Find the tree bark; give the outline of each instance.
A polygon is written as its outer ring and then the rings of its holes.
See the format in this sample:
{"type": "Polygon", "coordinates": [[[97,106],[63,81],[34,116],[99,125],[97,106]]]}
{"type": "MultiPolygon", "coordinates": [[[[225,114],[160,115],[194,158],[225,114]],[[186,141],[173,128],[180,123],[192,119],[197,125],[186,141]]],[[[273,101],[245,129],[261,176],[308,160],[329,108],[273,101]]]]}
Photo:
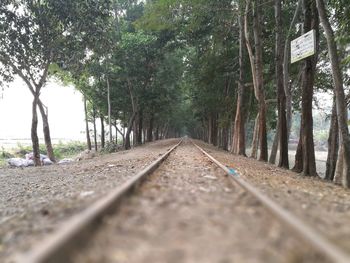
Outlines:
{"type": "MultiPolygon", "coordinates": [[[[303,167],[302,174],[306,176],[316,176],[317,174],[316,169],[315,156],[313,134],[313,127],[312,104],[313,98],[314,80],[316,68],[317,60],[317,50],[316,54],[310,57],[306,58],[303,62],[302,85],[302,103],[301,101],[302,109],[302,135],[301,139],[303,144],[303,167]]],[[[311,0],[304,0],[303,4],[304,24],[304,33],[305,33],[314,28],[316,32],[316,46],[318,46],[318,28],[319,24],[316,6],[315,2],[311,0]]]]}
{"type": "Polygon", "coordinates": [[[142,139],[143,123],[143,114],[142,110],[140,110],[137,115],[137,126],[136,124],[137,129],[136,142],[137,145],[141,145],[142,143],[142,139]]]}
{"type": "Polygon", "coordinates": [[[256,159],[257,157],[258,146],[259,140],[259,135],[258,137],[259,131],[259,113],[256,117],[255,122],[253,134],[251,155],[250,157],[256,159]]]}
{"type": "Polygon", "coordinates": [[[148,142],[152,142],[153,140],[153,130],[154,118],[154,114],[151,114],[150,118],[149,123],[147,134],[147,140],[148,142]]]}
{"type": "Polygon", "coordinates": [[[288,131],[286,113],[286,97],[283,80],[283,57],[282,34],[282,4],[281,0],[275,0],[275,11],[276,33],[276,48],[275,53],[276,59],[275,66],[276,82],[278,102],[278,120],[277,133],[279,141],[279,149],[280,147],[279,156],[279,167],[289,168],[288,151],[288,131]]]}
{"type": "Polygon", "coordinates": [[[212,113],[212,119],[211,117],[212,123],[211,127],[212,129],[211,133],[212,137],[212,144],[215,146],[219,145],[218,144],[218,130],[217,115],[216,113],[212,113]]]}
{"type": "Polygon", "coordinates": [[[263,84],[263,67],[262,52],[261,29],[261,4],[260,0],[253,1],[253,25],[254,45],[255,55],[253,52],[249,34],[248,25],[248,13],[251,0],[247,0],[245,16],[245,36],[248,53],[249,55],[252,72],[254,88],[254,93],[256,98],[258,102],[259,110],[259,118],[258,122],[259,126],[259,131],[258,135],[259,139],[260,152],[259,161],[267,161],[268,157],[267,138],[266,116],[266,112],[267,108],[266,106],[264,90],[263,84]]]}
{"type": "Polygon", "coordinates": [[[236,113],[234,124],[234,129],[232,141],[232,146],[231,151],[235,154],[246,156],[245,147],[246,149],[245,142],[245,111],[244,100],[246,91],[244,90],[246,89],[243,83],[244,81],[244,45],[245,41],[244,30],[244,18],[243,11],[240,9],[239,24],[239,76],[236,113]]]}
{"type": "Polygon", "coordinates": [[[97,153],[98,149],[97,140],[97,135],[96,120],[96,110],[94,105],[93,107],[93,121],[94,137],[94,144],[95,150],[97,153]]]}
{"type": "Polygon", "coordinates": [[[110,91],[110,85],[108,77],[107,78],[107,94],[108,110],[108,117],[109,133],[109,140],[112,144],[113,139],[112,132],[111,115],[111,108],[110,91]]]}
{"type": "Polygon", "coordinates": [[[298,0],[297,6],[295,10],[294,15],[287,33],[284,46],[283,63],[283,85],[286,98],[286,108],[287,130],[287,139],[289,140],[291,128],[292,118],[292,98],[289,73],[290,47],[291,36],[294,29],[299,16],[300,10],[301,12],[302,2],[304,0],[298,0]]]}
{"type": "Polygon", "coordinates": [[[269,163],[274,164],[275,164],[276,160],[277,154],[279,143],[279,136],[280,138],[279,129],[279,124],[277,123],[275,136],[274,137],[273,143],[271,149],[271,151],[269,159],[269,163]]]}
{"type": "Polygon", "coordinates": [[[302,129],[302,124],[300,127],[299,140],[295,156],[295,163],[293,168],[292,169],[293,171],[297,173],[301,173],[303,169],[303,151],[302,134],[303,134],[302,129]]]}
{"type": "Polygon", "coordinates": [[[38,99],[38,105],[42,118],[43,125],[43,129],[44,139],[48,157],[52,162],[56,162],[56,160],[53,149],[51,138],[49,125],[48,118],[48,113],[47,109],[46,112],[43,104],[39,98],[38,99]]]}
{"type": "Polygon", "coordinates": [[[125,142],[124,146],[125,150],[129,149],[131,148],[130,137],[130,136],[132,129],[133,124],[136,116],[136,112],[133,112],[131,118],[129,120],[126,133],[125,136],[125,142]]]}
{"type": "MultiPolygon", "coordinates": [[[[105,147],[105,129],[104,120],[104,116],[100,115],[101,131],[101,148],[104,149],[105,147]]],[[[110,142],[112,142],[111,140],[110,142]]]]}
{"type": "Polygon", "coordinates": [[[331,121],[329,130],[328,145],[328,153],[327,157],[326,168],[325,179],[328,180],[333,181],[335,175],[336,165],[338,157],[339,141],[339,136],[338,138],[339,133],[337,117],[336,103],[335,96],[334,97],[332,110],[331,121]]]}
{"type": "Polygon", "coordinates": [[[33,151],[33,157],[34,165],[37,166],[41,166],[40,154],[39,139],[37,133],[38,121],[37,110],[37,106],[39,98],[39,96],[37,93],[35,96],[34,94],[34,99],[32,105],[32,119],[31,132],[31,136],[33,151]]]}
{"type": "Polygon", "coordinates": [[[348,127],[348,120],[346,102],[343,83],[343,79],[342,72],[340,67],[340,63],[337,51],[337,45],[335,41],[334,34],[333,30],[327,17],[325,5],[323,0],[317,0],[317,6],[322,26],[325,32],[328,48],[328,53],[330,58],[332,70],[332,74],[334,85],[334,91],[336,99],[337,116],[338,120],[339,134],[339,141],[340,147],[342,151],[338,152],[341,154],[338,159],[339,165],[343,169],[337,168],[341,174],[342,179],[342,183],[344,187],[350,187],[350,137],[348,127]],[[342,158],[342,165],[340,163],[342,158]]]}
{"type": "Polygon", "coordinates": [[[85,121],[85,128],[86,132],[87,146],[88,150],[91,150],[92,148],[90,134],[88,122],[87,104],[87,101],[85,95],[84,96],[84,105],[85,121]]]}

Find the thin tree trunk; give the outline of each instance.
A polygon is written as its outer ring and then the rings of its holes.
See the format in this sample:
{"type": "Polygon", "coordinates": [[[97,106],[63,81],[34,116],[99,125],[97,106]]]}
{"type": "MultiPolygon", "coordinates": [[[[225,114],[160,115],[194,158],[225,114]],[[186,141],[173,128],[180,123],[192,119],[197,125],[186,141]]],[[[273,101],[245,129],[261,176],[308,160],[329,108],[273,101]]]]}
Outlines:
{"type": "MultiPolygon", "coordinates": [[[[304,69],[302,75],[302,134],[301,138],[303,146],[303,167],[302,174],[306,176],[316,176],[317,174],[316,169],[315,156],[313,134],[313,125],[312,106],[313,98],[314,80],[316,68],[317,60],[317,50],[314,56],[304,59],[304,69]]],[[[303,4],[304,24],[304,33],[305,33],[312,29],[316,29],[316,45],[318,45],[318,18],[316,6],[315,2],[312,2],[312,0],[304,0],[303,4]]]]}
{"type": "Polygon", "coordinates": [[[286,107],[287,129],[287,139],[289,140],[290,133],[291,129],[292,117],[292,98],[290,82],[289,69],[290,50],[290,46],[291,36],[294,29],[299,16],[300,10],[301,12],[302,2],[304,0],[298,0],[297,6],[295,10],[293,18],[286,36],[284,47],[283,62],[283,85],[285,93],[286,99],[286,107]]]}
{"type": "Polygon", "coordinates": [[[126,133],[125,136],[125,142],[124,147],[126,150],[131,148],[130,139],[130,135],[132,130],[132,126],[134,122],[136,116],[136,112],[133,112],[131,118],[129,120],[126,133]]]}
{"type": "MultiPolygon", "coordinates": [[[[105,131],[104,118],[101,114],[100,116],[101,130],[101,148],[104,149],[105,147],[105,131]]],[[[111,140],[110,142],[112,142],[111,140]]]]}
{"type": "Polygon", "coordinates": [[[260,17],[261,13],[261,0],[256,0],[254,8],[253,24],[253,28],[255,45],[255,54],[256,58],[255,62],[256,70],[256,82],[258,94],[259,112],[259,134],[260,152],[259,161],[267,161],[268,159],[267,135],[266,118],[266,113],[267,109],[266,105],[265,98],[263,83],[264,83],[263,78],[263,68],[262,51],[263,53],[261,35],[262,35],[261,31],[261,27],[262,21],[260,17]]]}
{"type": "Polygon", "coordinates": [[[301,173],[303,169],[303,151],[302,134],[302,126],[303,128],[302,124],[300,127],[299,140],[295,156],[295,163],[293,168],[292,169],[293,171],[297,173],[301,173]]]}
{"type": "Polygon", "coordinates": [[[159,125],[157,125],[155,133],[155,139],[156,141],[159,140],[159,125]]]}
{"type": "Polygon", "coordinates": [[[212,129],[213,131],[212,126],[213,122],[212,120],[212,116],[213,115],[209,114],[208,125],[208,143],[210,144],[214,143],[212,141],[212,136],[213,138],[212,133],[212,129]]]}
{"type": "Polygon", "coordinates": [[[317,6],[322,26],[325,32],[327,41],[328,49],[328,53],[330,58],[332,70],[332,74],[334,85],[334,89],[336,100],[337,116],[338,120],[339,134],[339,142],[341,150],[338,160],[340,167],[336,169],[339,170],[341,174],[343,186],[350,187],[350,137],[348,127],[348,120],[346,102],[344,91],[342,71],[341,71],[339,59],[337,51],[337,45],[334,38],[334,33],[326,14],[326,9],[323,0],[317,0],[317,6]]]}
{"type": "Polygon", "coordinates": [[[107,78],[107,89],[108,111],[108,117],[109,133],[109,140],[112,144],[113,139],[111,119],[111,108],[110,91],[110,85],[108,77],[107,78]]]}
{"type": "Polygon", "coordinates": [[[154,118],[154,114],[151,114],[150,118],[149,123],[147,134],[147,141],[150,142],[153,140],[153,128],[154,118]]]}
{"type": "Polygon", "coordinates": [[[274,164],[276,163],[277,151],[278,151],[279,139],[280,136],[279,123],[277,123],[275,136],[274,137],[273,143],[271,149],[271,151],[269,159],[269,163],[274,164]]]}
{"type": "Polygon", "coordinates": [[[141,109],[138,113],[137,118],[137,137],[136,144],[141,145],[143,141],[142,140],[143,123],[143,113],[141,109]]]}
{"type": "Polygon", "coordinates": [[[92,148],[90,134],[88,122],[87,104],[87,101],[85,95],[84,96],[84,106],[85,120],[85,124],[86,134],[87,144],[88,150],[91,150],[92,148]]]}
{"type": "Polygon", "coordinates": [[[97,135],[96,120],[96,113],[95,106],[93,106],[93,121],[94,137],[94,144],[95,150],[97,153],[98,149],[97,140],[97,135]]]}
{"type": "MultiPolygon", "coordinates": [[[[286,97],[283,80],[283,60],[282,31],[282,4],[281,0],[275,0],[275,11],[276,33],[276,59],[275,66],[276,82],[278,101],[278,123],[277,130],[276,134],[279,141],[276,148],[278,148],[278,144],[280,146],[279,159],[279,167],[289,168],[288,153],[288,131],[286,113],[286,97]]],[[[275,164],[275,160],[270,160],[274,162],[275,164]]]]}
{"type": "Polygon", "coordinates": [[[245,15],[245,34],[246,44],[250,60],[251,67],[253,79],[254,89],[254,93],[259,105],[259,118],[258,123],[259,127],[258,134],[260,146],[260,153],[259,160],[263,161],[267,161],[268,157],[267,138],[266,115],[266,106],[264,90],[263,83],[263,70],[261,32],[261,21],[260,17],[261,11],[261,5],[260,0],[253,1],[253,26],[255,54],[253,53],[252,46],[250,42],[250,38],[248,26],[248,16],[249,8],[251,1],[247,0],[245,15]]]}
{"type": "Polygon", "coordinates": [[[51,140],[49,124],[48,119],[48,112],[46,108],[46,112],[44,106],[40,99],[38,97],[38,106],[42,117],[43,127],[43,131],[45,144],[46,146],[47,154],[49,158],[52,162],[56,162],[56,161],[51,140]]]}
{"type": "Polygon", "coordinates": [[[251,156],[249,157],[257,159],[255,158],[257,158],[258,147],[259,139],[258,133],[259,135],[259,112],[257,116],[256,116],[254,128],[252,144],[251,156]]]}
{"type": "Polygon", "coordinates": [[[328,180],[333,181],[335,173],[337,160],[338,159],[339,139],[339,131],[337,117],[336,103],[335,96],[334,97],[332,110],[331,121],[329,130],[328,145],[328,153],[327,157],[326,168],[325,179],[328,180]]]}
{"type": "Polygon", "coordinates": [[[244,45],[245,41],[244,30],[244,17],[243,12],[244,11],[240,10],[239,25],[240,32],[239,33],[239,76],[238,89],[237,104],[233,135],[231,152],[241,155],[246,156],[245,149],[246,148],[245,143],[245,108],[244,104],[245,92],[245,87],[243,83],[244,81],[244,45]]]}
{"type": "Polygon", "coordinates": [[[35,166],[41,166],[40,154],[39,139],[37,133],[38,122],[37,109],[38,99],[39,101],[39,95],[35,93],[34,98],[32,105],[32,119],[31,132],[31,136],[33,151],[33,158],[35,166]]]}

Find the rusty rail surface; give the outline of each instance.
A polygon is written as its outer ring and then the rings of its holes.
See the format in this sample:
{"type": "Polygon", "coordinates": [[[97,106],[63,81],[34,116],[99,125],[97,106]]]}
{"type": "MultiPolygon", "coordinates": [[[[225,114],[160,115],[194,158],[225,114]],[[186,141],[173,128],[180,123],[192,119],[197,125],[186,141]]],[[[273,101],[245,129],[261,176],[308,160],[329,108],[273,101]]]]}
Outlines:
{"type": "Polygon", "coordinates": [[[239,176],[237,172],[227,167],[221,163],[196,144],[191,140],[192,143],[206,156],[213,162],[228,174],[231,179],[256,198],[258,199],[261,204],[265,207],[283,224],[287,226],[306,242],[313,247],[313,248],[333,262],[338,263],[350,263],[350,255],[335,245],[320,233],[289,212],[249,183],[239,176]]]}
{"type": "Polygon", "coordinates": [[[155,171],[158,167],[170,154],[174,150],[182,143],[181,139],[177,144],[170,149],[155,161],[134,176],[129,180],[89,207],[82,212],[74,216],[65,223],[60,226],[55,232],[39,243],[30,251],[19,255],[15,255],[14,261],[18,263],[55,263],[70,262],[70,257],[73,250],[79,246],[83,246],[89,235],[93,231],[95,224],[99,222],[102,217],[116,210],[122,199],[130,193],[150,174],[155,171]]]}

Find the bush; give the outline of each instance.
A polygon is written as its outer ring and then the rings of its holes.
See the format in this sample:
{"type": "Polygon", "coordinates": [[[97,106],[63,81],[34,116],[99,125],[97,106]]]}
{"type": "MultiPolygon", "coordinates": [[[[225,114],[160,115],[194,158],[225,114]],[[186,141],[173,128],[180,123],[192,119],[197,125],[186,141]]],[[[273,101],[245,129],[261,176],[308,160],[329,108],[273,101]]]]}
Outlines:
{"type": "Polygon", "coordinates": [[[15,157],[14,155],[6,151],[5,151],[4,147],[1,147],[1,151],[0,158],[3,159],[7,159],[15,157]]]}
{"type": "Polygon", "coordinates": [[[106,142],[105,147],[105,148],[101,150],[101,152],[106,153],[112,153],[117,151],[118,147],[118,145],[113,142],[106,142]]]}
{"type": "Polygon", "coordinates": [[[54,152],[56,159],[60,159],[67,158],[71,157],[85,150],[86,148],[86,144],[81,142],[76,142],[70,142],[65,144],[61,142],[58,144],[54,146],[54,152]]]}

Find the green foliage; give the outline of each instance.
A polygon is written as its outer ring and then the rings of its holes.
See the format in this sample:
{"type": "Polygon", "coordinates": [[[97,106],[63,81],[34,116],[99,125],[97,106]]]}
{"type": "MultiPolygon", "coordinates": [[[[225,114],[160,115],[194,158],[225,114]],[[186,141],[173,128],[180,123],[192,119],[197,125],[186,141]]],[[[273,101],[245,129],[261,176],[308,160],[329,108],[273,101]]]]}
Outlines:
{"type": "Polygon", "coordinates": [[[65,143],[59,142],[59,144],[55,145],[54,152],[55,150],[55,157],[56,155],[58,159],[69,158],[74,156],[78,154],[86,149],[86,144],[78,141],[72,141],[74,142],[65,143]]]}
{"type": "Polygon", "coordinates": [[[110,141],[106,142],[105,148],[100,151],[103,153],[112,153],[117,151],[118,149],[118,145],[114,142],[108,142],[110,141]]]}

